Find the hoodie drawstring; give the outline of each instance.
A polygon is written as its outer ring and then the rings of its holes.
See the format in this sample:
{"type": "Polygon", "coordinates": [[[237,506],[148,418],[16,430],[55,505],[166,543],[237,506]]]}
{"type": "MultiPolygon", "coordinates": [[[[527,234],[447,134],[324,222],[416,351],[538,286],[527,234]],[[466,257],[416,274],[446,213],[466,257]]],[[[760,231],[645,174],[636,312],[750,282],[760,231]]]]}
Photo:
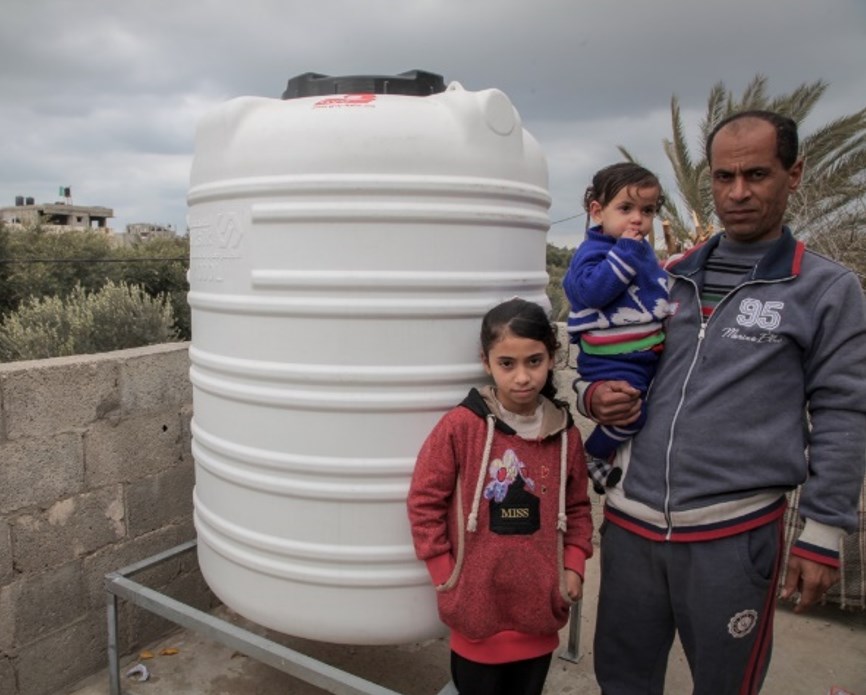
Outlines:
{"type": "Polygon", "coordinates": [[[467,527],[467,532],[475,532],[477,529],[477,519],[481,496],[488,465],[494,437],[496,417],[492,414],[488,414],[485,419],[487,424],[487,432],[484,451],[478,477],[471,511],[468,518],[467,527]]]}
{"type": "Polygon", "coordinates": [[[567,472],[567,457],[568,445],[567,430],[563,429],[561,436],[560,473],[559,506],[557,520],[557,530],[564,533],[567,529],[567,519],[565,509],[566,486],[567,472]]]}

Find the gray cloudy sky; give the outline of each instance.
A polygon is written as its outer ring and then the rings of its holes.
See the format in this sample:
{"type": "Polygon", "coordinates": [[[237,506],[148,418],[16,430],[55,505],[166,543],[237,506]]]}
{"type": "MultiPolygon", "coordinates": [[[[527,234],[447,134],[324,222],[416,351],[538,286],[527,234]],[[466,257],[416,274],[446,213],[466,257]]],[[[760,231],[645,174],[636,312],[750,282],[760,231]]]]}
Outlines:
{"type": "MultiPolygon", "coordinates": [[[[0,25],[0,206],[12,205],[16,195],[33,196],[38,203],[55,201],[59,185],[71,186],[75,204],[113,207],[117,232],[133,221],[169,224],[185,231],[186,197],[196,123],[205,112],[226,99],[247,95],[279,97],[288,78],[307,71],[329,74],[392,74],[416,68],[436,72],[472,91],[496,86],[508,95],[548,156],[553,221],[579,214],[581,193],[596,169],[620,159],[616,146],[622,144],[671,186],[671,173],[660,144],[670,134],[670,95],[678,95],[689,132],[694,135],[711,86],[721,80],[738,94],[757,72],[767,76],[771,93],[785,92],[804,82],[825,79],[831,85],[803,130],[866,106],[866,0],[593,0],[245,0],[5,0],[0,25]]],[[[553,243],[573,245],[583,229],[583,218],[553,224],[549,238],[553,243]]]]}

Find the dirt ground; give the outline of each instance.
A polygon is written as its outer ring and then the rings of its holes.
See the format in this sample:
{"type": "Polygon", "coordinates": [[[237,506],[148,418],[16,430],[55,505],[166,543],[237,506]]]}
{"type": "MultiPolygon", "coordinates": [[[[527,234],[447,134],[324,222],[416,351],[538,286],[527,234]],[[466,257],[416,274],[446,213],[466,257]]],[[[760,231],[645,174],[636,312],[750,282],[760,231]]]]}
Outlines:
{"type": "MultiPolygon", "coordinates": [[[[805,615],[797,615],[781,604],[776,615],[776,637],[773,658],[763,692],[767,695],[827,695],[835,685],[854,695],[866,695],[866,611],[843,611],[834,605],[822,606],[805,615]]],[[[121,660],[121,675],[138,663],[146,664],[150,678],[142,683],[123,676],[123,695],[321,695],[324,691],[183,628],[147,648],[157,656],[140,662],[136,655],[121,660]],[[176,648],[176,655],[158,655],[163,648],[176,648]]],[[[270,633],[221,608],[216,611],[219,616],[268,637],[310,657],[404,695],[438,695],[449,684],[447,643],[444,639],[395,647],[373,647],[324,644],[270,633]]],[[[584,600],[582,604],[578,663],[554,657],[544,694],[548,695],[597,695],[592,662],[592,638],[598,582],[598,564],[595,558],[588,562],[584,600]]],[[[677,645],[671,654],[665,695],[687,695],[692,689],[686,660],[677,645]]],[[[67,695],[110,695],[107,670],[78,685],[67,695]]],[[[568,644],[568,627],[561,634],[560,654],[568,644]]]]}

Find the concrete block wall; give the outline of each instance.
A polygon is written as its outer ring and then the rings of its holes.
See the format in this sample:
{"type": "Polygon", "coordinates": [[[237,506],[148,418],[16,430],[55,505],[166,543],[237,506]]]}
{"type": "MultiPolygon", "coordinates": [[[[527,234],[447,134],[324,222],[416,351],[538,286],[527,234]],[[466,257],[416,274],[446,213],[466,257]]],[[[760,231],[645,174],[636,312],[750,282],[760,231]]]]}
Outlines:
{"type": "MultiPolygon", "coordinates": [[[[0,695],[45,695],[57,693],[106,666],[106,595],[103,588],[103,575],[193,538],[192,511],[193,465],[190,450],[191,389],[188,376],[188,344],[178,343],[108,353],[0,365],[0,695]]],[[[153,568],[136,579],[193,605],[206,608],[216,603],[199,574],[193,553],[153,568]]],[[[119,648],[126,654],[173,629],[173,625],[147,612],[121,602],[119,648]]]]}

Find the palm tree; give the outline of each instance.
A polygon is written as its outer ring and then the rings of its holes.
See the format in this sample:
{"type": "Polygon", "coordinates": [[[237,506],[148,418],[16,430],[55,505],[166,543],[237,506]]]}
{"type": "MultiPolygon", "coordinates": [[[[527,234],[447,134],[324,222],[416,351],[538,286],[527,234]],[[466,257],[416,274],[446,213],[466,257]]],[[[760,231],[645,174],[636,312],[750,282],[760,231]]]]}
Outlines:
{"type": "MultiPolygon", "coordinates": [[[[797,193],[790,198],[786,221],[793,230],[808,241],[812,247],[854,268],[864,280],[866,276],[866,153],[866,107],[855,113],[835,120],[801,138],[801,153],[806,163],[803,181],[797,193]]],[[[711,89],[705,115],[700,124],[700,153],[694,157],[687,146],[678,98],[674,95],[671,100],[672,140],[663,139],[663,148],[672,166],[681,201],[688,214],[685,220],[673,198],[667,201],[661,215],[669,243],[669,251],[694,245],[719,226],[712,199],[708,164],[704,152],[707,138],[715,126],[728,115],[742,110],[761,109],[775,111],[790,117],[800,126],[829,86],[823,80],[801,85],[789,93],[774,97],[767,95],[767,78],[759,74],[755,76],[738,99],[720,81],[711,89]]],[[[627,160],[636,161],[625,148],[618,147],[627,160]]]]}

